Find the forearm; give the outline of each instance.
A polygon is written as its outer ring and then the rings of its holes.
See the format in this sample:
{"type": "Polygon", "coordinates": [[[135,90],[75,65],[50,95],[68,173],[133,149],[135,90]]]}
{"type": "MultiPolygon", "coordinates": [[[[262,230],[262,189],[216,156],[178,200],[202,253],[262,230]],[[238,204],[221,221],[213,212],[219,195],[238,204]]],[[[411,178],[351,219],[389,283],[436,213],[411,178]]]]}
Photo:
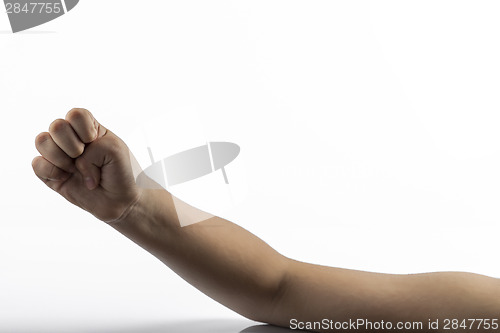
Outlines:
{"type": "Polygon", "coordinates": [[[144,190],[142,196],[127,216],[123,220],[110,224],[117,230],[154,255],[184,279],[207,295],[238,313],[255,320],[269,322],[275,297],[278,291],[287,263],[286,259],[261,240],[246,230],[224,219],[213,217],[205,221],[183,227],[180,226],[172,197],[166,190],[144,190]]]}

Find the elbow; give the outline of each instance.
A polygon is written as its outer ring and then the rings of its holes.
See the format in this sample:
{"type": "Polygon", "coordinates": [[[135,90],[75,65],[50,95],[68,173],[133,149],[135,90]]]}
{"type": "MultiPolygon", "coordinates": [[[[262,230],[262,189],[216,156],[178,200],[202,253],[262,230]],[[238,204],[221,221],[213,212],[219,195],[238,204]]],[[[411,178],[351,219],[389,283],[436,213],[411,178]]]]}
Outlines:
{"type": "Polygon", "coordinates": [[[254,306],[249,309],[242,314],[246,318],[254,321],[266,323],[278,326],[282,326],[286,327],[289,324],[285,315],[287,306],[284,303],[290,285],[289,280],[289,269],[290,259],[283,257],[279,265],[272,268],[273,272],[269,275],[267,279],[262,279],[260,288],[262,296],[258,299],[254,306]]]}

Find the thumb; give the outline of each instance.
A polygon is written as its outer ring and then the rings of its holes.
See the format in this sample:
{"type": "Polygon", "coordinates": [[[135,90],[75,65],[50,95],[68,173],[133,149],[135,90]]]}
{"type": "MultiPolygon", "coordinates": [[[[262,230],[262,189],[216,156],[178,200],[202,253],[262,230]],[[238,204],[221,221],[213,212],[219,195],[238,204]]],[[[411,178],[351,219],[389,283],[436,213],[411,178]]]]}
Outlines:
{"type": "Polygon", "coordinates": [[[104,152],[97,149],[92,149],[92,143],[85,148],[85,149],[83,154],[78,157],[75,161],[75,165],[77,169],[81,174],[86,187],[90,190],[92,190],[98,187],[100,183],[101,177],[101,168],[103,164],[104,158],[104,152]]]}
{"type": "Polygon", "coordinates": [[[102,185],[102,176],[103,168],[107,165],[114,165],[113,171],[109,171],[110,178],[111,182],[115,182],[126,174],[124,164],[124,152],[126,149],[126,145],[115,135],[111,131],[106,130],[105,134],[86,145],[83,153],[75,161],[75,165],[77,169],[81,174],[86,187],[90,190],[96,189],[99,185],[102,185]]]}

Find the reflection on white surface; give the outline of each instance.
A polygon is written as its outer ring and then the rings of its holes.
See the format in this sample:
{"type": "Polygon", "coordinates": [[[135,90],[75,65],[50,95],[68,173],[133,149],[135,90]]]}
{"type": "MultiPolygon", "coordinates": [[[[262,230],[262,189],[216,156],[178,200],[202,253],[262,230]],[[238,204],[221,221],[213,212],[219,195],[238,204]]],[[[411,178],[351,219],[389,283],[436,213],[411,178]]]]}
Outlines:
{"type": "Polygon", "coordinates": [[[250,325],[256,325],[252,322],[244,319],[239,320],[231,319],[219,319],[209,320],[206,319],[202,320],[188,320],[170,321],[162,323],[138,325],[132,325],[129,327],[118,327],[105,330],[97,330],[93,332],[118,333],[134,333],[138,332],[159,333],[175,332],[178,333],[196,333],[200,332],[215,333],[238,333],[246,329],[250,325]]]}
{"type": "MultiPolygon", "coordinates": [[[[118,324],[114,325],[108,324],[99,325],[98,323],[94,323],[89,319],[88,323],[84,325],[80,323],[74,324],[68,323],[64,325],[57,323],[48,324],[38,328],[26,326],[28,323],[19,323],[19,326],[4,327],[0,326],[0,332],[19,333],[36,333],[49,332],[54,333],[58,332],[87,333],[168,333],[172,332],[179,333],[278,333],[293,332],[290,329],[263,324],[259,324],[250,320],[240,319],[228,319],[167,321],[163,323],[123,324],[118,324]]],[[[295,329],[294,332],[302,332],[295,329]]]]}
{"type": "Polygon", "coordinates": [[[250,326],[239,333],[275,333],[296,332],[304,332],[306,331],[298,330],[294,330],[286,328],[268,325],[262,324],[260,325],[250,326]]]}

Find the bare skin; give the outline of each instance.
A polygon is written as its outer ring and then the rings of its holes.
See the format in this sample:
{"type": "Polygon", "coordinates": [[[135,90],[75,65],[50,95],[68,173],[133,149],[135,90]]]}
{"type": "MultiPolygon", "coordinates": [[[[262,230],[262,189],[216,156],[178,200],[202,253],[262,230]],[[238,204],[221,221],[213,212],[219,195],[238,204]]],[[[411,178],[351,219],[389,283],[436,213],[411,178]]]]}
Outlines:
{"type": "MultiPolygon", "coordinates": [[[[294,318],[297,322],[317,322],[326,319],[341,322],[362,319],[378,322],[392,322],[395,330],[396,322],[423,322],[423,329],[407,330],[425,332],[429,321],[439,320],[439,329],[434,332],[451,332],[443,327],[447,319],[466,320],[468,328],[455,330],[463,332],[499,332],[500,328],[492,323],[500,321],[500,283],[498,279],[470,273],[448,272],[403,275],[383,274],[321,266],[296,261],[283,256],[257,237],[239,226],[219,217],[213,217],[205,221],[184,227],[180,226],[171,194],[163,189],[142,188],[137,185],[128,148],[125,143],[109,130],[97,122],[91,113],[84,109],[73,109],[62,119],[54,121],[46,132],[37,135],[35,143],[40,155],[32,163],[35,174],[49,187],[74,204],[86,210],[150,252],[188,282],[210,297],[247,318],[289,328],[294,318]],[[490,326],[476,323],[471,327],[470,319],[489,319],[490,326]]],[[[312,327],[312,331],[334,331],[324,327],[312,327]]],[[[358,331],[371,331],[365,327],[358,327],[358,331]]]]}

